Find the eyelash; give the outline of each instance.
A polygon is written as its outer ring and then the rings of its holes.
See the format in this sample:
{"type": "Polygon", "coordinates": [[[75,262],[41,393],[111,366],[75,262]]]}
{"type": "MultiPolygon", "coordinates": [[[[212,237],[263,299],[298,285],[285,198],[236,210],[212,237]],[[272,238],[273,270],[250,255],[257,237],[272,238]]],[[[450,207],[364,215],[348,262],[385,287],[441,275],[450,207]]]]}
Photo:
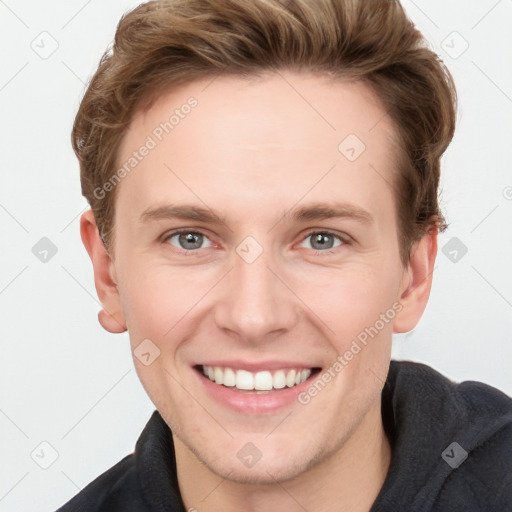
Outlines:
{"type": "MultiPolygon", "coordinates": [[[[337,249],[339,249],[346,245],[350,245],[351,241],[348,236],[342,236],[330,230],[311,230],[302,238],[301,242],[315,234],[323,234],[332,236],[342,242],[339,246],[321,251],[312,248],[314,256],[324,256],[337,249]]],[[[162,242],[171,245],[168,240],[177,235],[185,233],[188,234],[199,234],[207,238],[209,238],[207,234],[200,229],[196,230],[189,229],[182,228],[184,229],[178,229],[165,234],[162,238],[162,242]]],[[[196,256],[200,255],[201,249],[187,250],[178,248],[174,246],[171,246],[173,251],[174,251],[181,255],[190,256],[196,256]]]]}

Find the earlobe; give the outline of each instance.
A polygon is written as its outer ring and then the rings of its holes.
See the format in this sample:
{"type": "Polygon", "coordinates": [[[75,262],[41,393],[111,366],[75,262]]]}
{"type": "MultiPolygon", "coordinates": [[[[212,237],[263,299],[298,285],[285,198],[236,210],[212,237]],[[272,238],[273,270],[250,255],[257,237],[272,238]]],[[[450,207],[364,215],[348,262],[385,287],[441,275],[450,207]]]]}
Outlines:
{"type": "Polygon", "coordinates": [[[109,332],[114,333],[121,333],[127,330],[125,322],[121,323],[114,315],[108,312],[104,308],[98,312],[98,320],[102,327],[109,332]]]}
{"type": "Polygon", "coordinates": [[[415,328],[421,317],[426,307],[430,293],[432,282],[434,265],[437,252],[437,230],[433,229],[421,238],[421,239],[413,244],[408,267],[404,270],[404,274],[400,290],[399,301],[402,307],[401,311],[396,315],[393,325],[393,332],[400,333],[408,332],[415,328]]]}
{"type": "Polygon", "coordinates": [[[100,236],[92,210],[88,210],[81,216],[80,225],[81,238],[92,262],[94,270],[95,287],[99,298],[103,308],[98,315],[98,319],[103,328],[112,333],[121,333],[127,330],[126,322],[122,307],[116,280],[113,260],[108,253],[100,236]]]}

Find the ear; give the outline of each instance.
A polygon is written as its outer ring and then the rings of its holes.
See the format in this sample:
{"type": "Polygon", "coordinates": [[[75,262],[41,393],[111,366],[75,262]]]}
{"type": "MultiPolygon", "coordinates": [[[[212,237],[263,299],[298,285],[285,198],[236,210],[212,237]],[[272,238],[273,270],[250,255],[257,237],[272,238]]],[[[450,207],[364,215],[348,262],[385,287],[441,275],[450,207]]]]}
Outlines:
{"type": "Polygon", "coordinates": [[[108,253],[100,236],[92,210],[89,210],[81,215],[80,226],[81,238],[92,262],[94,270],[95,287],[99,298],[103,308],[98,315],[98,319],[103,328],[112,333],[121,333],[127,330],[125,317],[123,312],[115,274],[114,262],[108,253]]]}
{"type": "Polygon", "coordinates": [[[414,329],[422,316],[427,304],[431,289],[435,259],[437,254],[437,229],[432,229],[429,233],[425,234],[419,241],[415,242],[411,248],[411,254],[407,268],[405,268],[400,289],[399,301],[403,308],[395,317],[393,325],[393,332],[400,333],[408,332],[414,329]]]}

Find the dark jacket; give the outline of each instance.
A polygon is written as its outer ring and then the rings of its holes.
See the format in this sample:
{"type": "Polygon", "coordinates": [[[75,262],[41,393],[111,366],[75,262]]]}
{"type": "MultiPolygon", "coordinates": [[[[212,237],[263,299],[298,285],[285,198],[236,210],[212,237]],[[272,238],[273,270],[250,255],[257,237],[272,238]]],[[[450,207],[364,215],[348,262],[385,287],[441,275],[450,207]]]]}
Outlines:
{"type": "MultiPolygon", "coordinates": [[[[392,361],[387,380],[382,393],[382,413],[384,426],[392,446],[392,460],[386,480],[370,512],[512,512],[512,399],[498,390],[483,383],[469,381],[458,384],[452,382],[428,366],[417,363],[392,361]]],[[[126,457],[91,483],[56,512],[184,512],[177,482],[173,440],[171,432],[159,413],[155,411],[138,439],[134,453],[126,457]]]]}

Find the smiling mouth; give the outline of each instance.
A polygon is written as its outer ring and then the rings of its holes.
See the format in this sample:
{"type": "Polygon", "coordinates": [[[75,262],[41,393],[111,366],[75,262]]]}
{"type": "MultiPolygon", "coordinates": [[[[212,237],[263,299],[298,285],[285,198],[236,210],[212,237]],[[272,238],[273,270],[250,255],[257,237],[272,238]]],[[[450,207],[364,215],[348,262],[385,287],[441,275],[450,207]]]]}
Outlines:
{"type": "Polygon", "coordinates": [[[246,370],[215,366],[201,365],[194,367],[211,381],[218,385],[230,388],[234,391],[247,392],[257,394],[269,393],[297,386],[303,383],[315,375],[320,372],[320,368],[301,368],[283,369],[272,371],[267,370],[255,372],[250,372],[246,370]]]}

